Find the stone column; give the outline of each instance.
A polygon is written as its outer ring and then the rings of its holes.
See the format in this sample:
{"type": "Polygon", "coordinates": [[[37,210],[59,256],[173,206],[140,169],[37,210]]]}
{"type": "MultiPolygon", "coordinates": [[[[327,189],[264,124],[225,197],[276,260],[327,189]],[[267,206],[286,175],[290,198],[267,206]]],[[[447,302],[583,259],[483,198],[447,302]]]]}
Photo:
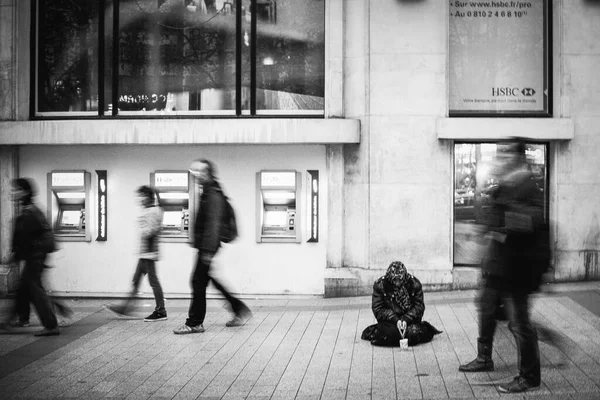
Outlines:
{"type": "Polygon", "coordinates": [[[15,120],[15,92],[16,50],[15,46],[16,16],[16,9],[15,0],[0,0],[0,120],[15,120]]]}
{"type": "Polygon", "coordinates": [[[18,176],[18,146],[0,146],[0,296],[14,290],[16,285],[18,275],[18,271],[9,268],[7,264],[10,256],[13,222],[16,210],[11,199],[11,180],[18,176]]]}

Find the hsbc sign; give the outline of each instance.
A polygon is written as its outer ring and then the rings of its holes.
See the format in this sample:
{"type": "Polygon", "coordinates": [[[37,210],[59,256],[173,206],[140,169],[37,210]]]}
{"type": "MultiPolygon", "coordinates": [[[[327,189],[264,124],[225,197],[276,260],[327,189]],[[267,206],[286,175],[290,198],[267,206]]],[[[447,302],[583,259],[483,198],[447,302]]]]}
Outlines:
{"type": "Polygon", "coordinates": [[[532,96],[536,93],[533,88],[529,88],[507,87],[492,87],[491,93],[493,97],[506,97],[510,96],[513,97],[524,96],[528,97],[532,96]]]}

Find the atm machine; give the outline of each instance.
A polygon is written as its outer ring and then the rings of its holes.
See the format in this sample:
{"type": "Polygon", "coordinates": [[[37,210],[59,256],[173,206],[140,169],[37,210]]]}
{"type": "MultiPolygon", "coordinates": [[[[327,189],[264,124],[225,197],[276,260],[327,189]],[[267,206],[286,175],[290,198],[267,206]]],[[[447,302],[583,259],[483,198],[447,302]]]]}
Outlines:
{"type": "Polygon", "coordinates": [[[90,224],[87,223],[86,216],[90,216],[90,208],[91,204],[90,195],[90,187],[91,177],[90,172],[82,171],[53,171],[47,174],[48,186],[48,218],[52,223],[53,230],[57,240],[62,241],[91,241],[91,233],[90,224]]]}
{"type": "Polygon", "coordinates": [[[299,243],[301,239],[301,208],[299,202],[301,190],[301,173],[294,170],[280,170],[278,171],[261,171],[256,174],[257,196],[256,200],[257,208],[257,227],[256,238],[257,242],[292,242],[299,243]]]}
{"type": "Polygon", "coordinates": [[[156,171],[150,174],[150,183],[156,192],[158,204],[162,209],[163,213],[161,231],[159,235],[160,240],[165,241],[188,241],[190,237],[189,233],[191,228],[192,214],[189,210],[194,210],[194,187],[193,180],[189,179],[189,172],[187,171],[156,171]]]}

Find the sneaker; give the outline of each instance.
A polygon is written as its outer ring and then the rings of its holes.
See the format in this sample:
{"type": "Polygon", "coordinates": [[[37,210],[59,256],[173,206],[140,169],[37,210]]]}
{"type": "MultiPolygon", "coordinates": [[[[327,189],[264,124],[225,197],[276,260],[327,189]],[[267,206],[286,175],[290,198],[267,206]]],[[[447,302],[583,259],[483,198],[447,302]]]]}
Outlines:
{"type": "Polygon", "coordinates": [[[34,333],[34,336],[56,336],[60,334],[59,328],[58,327],[51,329],[45,328],[41,330],[34,333]]]}
{"type": "Polygon", "coordinates": [[[153,313],[144,319],[144,321],[148,322],[152,322],[161,321],[167,320],[167,316],[166,312],[160,312],[154,311],[153,313]]]}
{"type": "Polygon", "coordinates": [[[172,331],[176,334],[184,334],[201,333],[205,331],[205,330],[202,324],[200,324],[196,326],[189,326],[185,324],[184,324],[172,331]]]}
{"type": "Polygon", "coordinates": [[[498,386],[498,390],[503,393],[519,393],[539,388],[540,384],[538,383],[537,385],[530,382],[524,378],[518,375],[512,382],[498,386]]]}
{"type": "Polygon", "coordinates": [[[71,318],[63,317],[64,318],[60,318],[58,324],[59,327],[66,327],[70,326],[74,323],[72,319],[71,318]]]}
{"type": "Polygon", "coordinates": [[[227,327],[233,327],[242,326],[252,317],[252,313],[250,309],[244,304],[242,304],[242,306],[238,311],[232,320],[228,321],[226,324],[227,327]]]}
{"type": "Polygon", "coordinates": [[[28,321],[23,321],[17,320],[19,321],[13,321],[9,323],[10,327],[15,328],[28,327],[30,326],[30,322],[28,321]]]}
{"type": "Polygon", "coordinates": [[[241,318],[242,317],[235,315],[232,320],[228,321],[226,324],[227,327],[237,327],[242,326],[245,324],[245,320],[241,318]]]}
{"type": "Polygon", "coordinates": [[[107,304],[103,305],[103,308],[111,312],[117,316],[118,317],[130,317],[124,311],[122,307],[120,307],[112,305],[105,305],[107,304]]]}

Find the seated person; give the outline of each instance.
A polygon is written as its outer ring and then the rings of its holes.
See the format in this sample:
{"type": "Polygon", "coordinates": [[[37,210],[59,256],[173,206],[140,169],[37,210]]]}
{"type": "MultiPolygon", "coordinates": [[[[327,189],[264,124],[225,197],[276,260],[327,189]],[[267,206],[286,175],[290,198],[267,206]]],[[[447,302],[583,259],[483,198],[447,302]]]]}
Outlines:
{"type": "Polygon", "coordinates": [[[361,338],[370,341],[372,345],[381,346],[399,346],[399,342],[402,337],[401,332],[405,331],[404,338],[408,339],[408,345],[410,346],[431,341],[434,335],[441,332],[422,319],[425,310],[424,299],[421,283],[418,279],[408,273],[402,262],[396,261],[390,264],[385,275],[375,281],[373,286],[372,309],[377,323],[366,328],[363,332],[361,338]]]}

